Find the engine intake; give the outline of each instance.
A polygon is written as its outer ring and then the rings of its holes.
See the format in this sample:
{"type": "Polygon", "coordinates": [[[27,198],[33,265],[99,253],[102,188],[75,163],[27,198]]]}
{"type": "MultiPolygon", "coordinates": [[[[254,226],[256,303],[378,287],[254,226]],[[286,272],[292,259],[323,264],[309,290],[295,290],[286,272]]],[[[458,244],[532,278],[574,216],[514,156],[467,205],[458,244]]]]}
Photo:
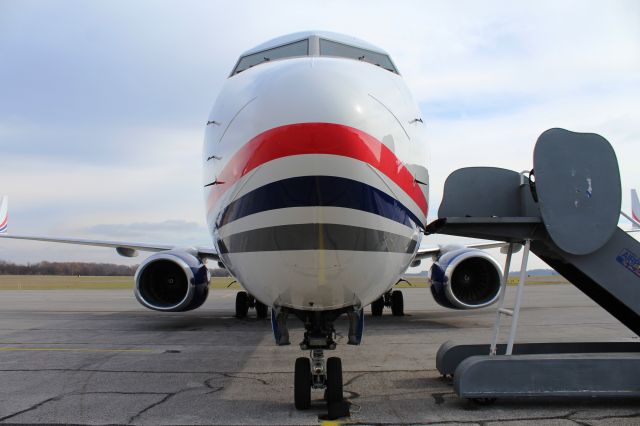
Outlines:
{"type": "Polygon", "coordinates": [[[431,269],[431,291],[436,302],[442,306],[454,309],[473,309],[485,307],[494,303],[498,298],[503,274],[500,266],[495,259],[485,252],[475,249],[462,248],[445,253],[433,265],[431,269]]]}
{"type": "Polygon", "coordinates": [[[144,306],[153,310],[169,312],[182,312],[195,309],[204,303],[208,295],[208,289],[210,278],[209,270],[200,259],[189,253],[181,251],[168,251],[152,255],[140,265],[135,275],[135,297],[144,306]]]}

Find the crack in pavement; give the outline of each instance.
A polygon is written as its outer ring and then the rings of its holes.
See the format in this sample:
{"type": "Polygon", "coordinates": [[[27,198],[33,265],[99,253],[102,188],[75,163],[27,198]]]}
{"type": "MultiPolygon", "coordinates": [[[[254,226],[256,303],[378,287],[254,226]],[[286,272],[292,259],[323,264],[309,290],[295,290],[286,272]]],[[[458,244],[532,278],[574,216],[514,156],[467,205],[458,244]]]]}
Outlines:
{"type": "Polygon", "coordinates": [[[131,424],[145,413],[150,410],[162,404],[174,396],[183,391],[184,390],[180,390],[180,391],[172,393],[165,394],[165,396],[158,401],[152,404],[151,404],[139,411],[134,415],[130,417],[127,423],[127,424],[131,424]]]}
{"type": "Polygon", "coordinates": [[[364,372],[359,374],[358,374],[350,379],[346,382],[342,385],[344,386],[347,386],[352,384],[357,380],[369,374],[371,372],[364,372]]]}
{"type": "MultiPolygon", "coordinates": [[[[135,395],[166,395],[166,392],[136,392],[114,391],[96,391],[82,392],[74,391],[60,394],[37,403],[27,408],[11,414],[0,418],[0,422],[4,422],[6,420],[36,409],[47,403],[61,400],[66,397],[73,396],[79,396],[97,394],[135,395]]],[[[179,391],[178,393],[183,391],[179,391]]]]}
{"type": "Polygon", "coordinates": [[[565,419],[582,426],[592,426],[591,424],[587,423],[585,423],[581,421],[574,419],[565,419]]]}
{"type": "MultiPolygon", "coordinates": [[[[586,422],[591,421],[599,421],[616,418],[630,418],[628,419],[636,418],[640,418],[640,412],[636,412],[638,413],[624,414],[617,414],[598,417],[584,418],[579,418],[579,417],[575,419],[572,418],[567,420],[586,422]]],[[[573,414],[575,414],[579,413],[579,411],[577,411],[573,414]]]]}
{"type": "MultiPolygon", "coordinates": [[[[86,390],[90,384],[92,378],[99,372],[90,372],[84,379],[82,385],[80,389],[83,395],[81,397],[84,402],[84,394],[86,394],[86,390]]],[[[107,354],[107,356],[101,357],[97,362],[92,359],[91,362],[95,362],[97,367],[101,367],[114,358],[118,354],[112,353],[114,354],[107,354]]]]}
{"type": "MultiPolygon", "coordinates": [[[[27,408],[0,418],[0,422],[7,420],[36,409],[50,402],[59,401],[66,397],[73,396],[98,395],[112,394],[119,395],[164,395],[160,400],[145,407],[129,418],[127,424],[131,424],[145,413],[150,410],[164,403],[173,397],[181,393],[198,389],[196,388],[184,388],[177,391],[168,393],[164,392],[126,391],[84,391],[84,385],[80,391],[75,391],[63,393],[46,399],[35,404],[27,408]]],[[[211,383],[216,377],[212,377],[203,381],[203,386],[212,390],[204,393],[207,395],[218,392],[225,388],[222,386],[214,387],[211,383]]],[[[223,377],[230,377],[223,374],[217,374],[223,377]]]]}
{"type": "Polygon", "coordinates": [[[69,393],[64,396],[85,395],[90,395],[94,394],[98,395],[103,394],[129,395],[166,395],[168,392],[137,392],[115,391],[91,391],[87,392],[81,392],[83,393],[75,392],[69,393]]]}
{"type": "Polygon", "coordinates": [[[216,378],[214,377],[207,379],[204,382],[205,387],[210,389],[212,390],[205,393],[207,395],[215,393],[220,391],[225,388],[223,387],[225,386],[219,386],[215,387],[210,383],[216,378]]]}
{"type": "Polygon", "coordinates": [[[67,394],[62,394],[47,399],[33,405],[32,406],[9,415],[0,418],[0,422],[10,419],[24,413],[34,410],[47,403],[52,401],[56,401],[61,399],[65,397],[66,395],[67,394]]]}
{"type": "Polygon", "coordinates": [[[205,395],[208,395],[216,393],[224,389],[224,386],[220,386],[216,388],[210,388],[213,390],[206,392],[205,391],[205,395]]]}
{"type": "MultiPolygon", "coordinates": [[[[153,393],[156,394],[165,395],[162,399],[145,407],[129,418],[127,424],[131,424],[138,419],[148,411],[161,405],[168,401],[168,400],[181,393],[191,391],[198,389],[199,388],[183,388],[175,392],[167,393],[153,393]]],[[[211,377],[203,381],[203,386],[207,388],[212,390],[204,393],[206,395],[212,394],[220,391],[224,389],[224,386],[215,387],[210,383],[217,378],[215,377],[211,377]]],[[[216,374],[220,376],[229,377],[223,374],[216,374]]]]}
{"type": "MultiPolygon", "coordinates": [[[[567,420],[581,425],[583,424],[569,417],[577,414],[579,410],[575,410],[563,415],[549,416],[520,417],[508,418],[494,418],[487,420],[438,420],[430,421],[427,423],[448,424],[453,424],[476,425],[485,426],[490,423],[512,422],[538,420],[567,420]]],[[[388,426],[404,425],[408,423],[416,423],[411,421],[393,422],[373,422],[367,421],[363,422],[356,421],[348,423],[352,425],[390,425],[388,426]]],[[[617,415],[607,416],[592,420],[605,420],[609,418],[631,418],[640,417],[640,413],[635,413],[627,416],[617,415]]],[[[590,426],[592,425],[586,424],[584,426],[590,426]]],[[[445,393],[438,395],[446,395],[445,393]]]]}
{"type": "Polygon", "coordinates": [[[230,378],[243,379],[256,381],[264,385],[269,385],[269,383],[265,380],[253,377],[250,377],[240,376],[237,374],[253,374],[251,373],[218,373],[225,377],[230,378]]]}

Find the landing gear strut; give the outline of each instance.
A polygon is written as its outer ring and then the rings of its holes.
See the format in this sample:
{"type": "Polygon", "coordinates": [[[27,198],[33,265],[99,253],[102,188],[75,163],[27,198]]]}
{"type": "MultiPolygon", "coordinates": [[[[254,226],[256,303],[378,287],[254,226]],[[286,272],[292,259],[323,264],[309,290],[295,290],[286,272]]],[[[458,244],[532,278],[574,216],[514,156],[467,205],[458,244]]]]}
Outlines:
{"type": "Polygon", "coordinates": [[[381,316],[385,307],[390,307],[392,312],[393,316],[404,316],[404,306],[403,293],[399,290],[390,290],[384,294],[378,299],[371,303],[371,312],[372,316],[381,316]]]}
{"type": "Polygon", "coordinates": [[[246,318],[248,313],[249,308],[255,308],[256,312],[257,318],[262,319],[267,317],[268,311],[268,307],[244,291],[240,291],[236,294],[235,313],[236,318],[246,318]]]}
{"type": "MultiPolygon", "coordinates": [[[[300,345],[301,349],[309,351],[309,358],[303,357],[297,358],[295,363],[294,392],[295,407],[300,410],[308,409],[311,404],[311,389],[324,390],[324,398],[327,403],[329,420],[349,416],[349,404],[344,400],[343,391],[343,379],[341,358],[335,357],[330,357],[325,360],[324,351],[335,349],[336,345],[334,338],[336,334],[333,325],[334,320],[345,312],[349,317],[349,344],[359,344],[361,339],[363,315],[361,310],[346,309],[342,310],[320,312],[300,311],[291,311],[304,322],[305,330],[304,338],[300,345]]],[[[272,317],[277,344],[288,344],[288,340],[281,337],[287,335],[285,318],[281,309],[278,314],[272,317]]]]}

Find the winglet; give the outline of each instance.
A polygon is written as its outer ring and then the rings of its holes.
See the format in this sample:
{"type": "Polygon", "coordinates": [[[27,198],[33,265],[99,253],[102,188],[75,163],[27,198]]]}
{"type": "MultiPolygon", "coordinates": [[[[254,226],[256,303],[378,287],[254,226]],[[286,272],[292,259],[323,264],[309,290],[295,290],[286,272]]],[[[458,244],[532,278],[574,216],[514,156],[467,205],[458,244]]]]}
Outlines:
{"type": "Polygon", "coordinates": [[[8,222],[8,196],[3,196],[0,200],[0,233],[5,233],[7,232],[8,222]]]}
{"type": "MultiPolygon", "coordinates": [[[[639,201],[637,193],[635,189],[631,189],[631,195],[632,215],[633,219],[637,222],[640,222],[640,201],[639,201]]],[[[633,228],[640,228],[637,223],[633,223],[633,228]]]]}

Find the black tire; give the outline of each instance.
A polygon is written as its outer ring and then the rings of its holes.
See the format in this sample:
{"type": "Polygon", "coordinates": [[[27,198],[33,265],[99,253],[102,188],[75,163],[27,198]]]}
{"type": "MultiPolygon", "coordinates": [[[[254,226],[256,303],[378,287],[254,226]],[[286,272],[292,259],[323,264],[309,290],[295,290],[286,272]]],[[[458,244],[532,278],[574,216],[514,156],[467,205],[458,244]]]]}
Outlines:
{"type": "Polygon", "coordinates": [[[243,291],[239,291],[236,295],[235,314],[237,318],[246,318],[248,311],[249,307],[248,302],[248,296],[247,292],[243,291]]]}
{"type": "Polygon", "coordinates": [[[392,307],[392,312],[393,316],[404,316],[404,308],[403,293],[399,290],[393,290],[391,297],[392,307]]]}
{"type": "Polygon", "coordinates": [[[311,403],[311,388],[312,382],[310,362],[309,358],[300,357],[296,359],[294,377],[294,400],[296,409],[301,410],[305,410],[309,408],[311,403]]]}
{"type": "Polygon", "coordinates": [[[331,357],[327,359],[326,368],[327,377],[326,386],[326,399],[329,404],[343,401],[343,383],[341,359],[337,357],[331,357]]]}
{"type": "Polygon", "coordinates": [[[372,316],[382,316],[384,307],[384,299],[385,298],[381,297],[372,302],[371,305],[371,312],[372,316]]]}
{"type": "Polygon", "coordinates": [[[255,308],[256,310],[257,318],[262,319],[267,318],[268,312],[268,306],[256,300],[255,308]]]}

